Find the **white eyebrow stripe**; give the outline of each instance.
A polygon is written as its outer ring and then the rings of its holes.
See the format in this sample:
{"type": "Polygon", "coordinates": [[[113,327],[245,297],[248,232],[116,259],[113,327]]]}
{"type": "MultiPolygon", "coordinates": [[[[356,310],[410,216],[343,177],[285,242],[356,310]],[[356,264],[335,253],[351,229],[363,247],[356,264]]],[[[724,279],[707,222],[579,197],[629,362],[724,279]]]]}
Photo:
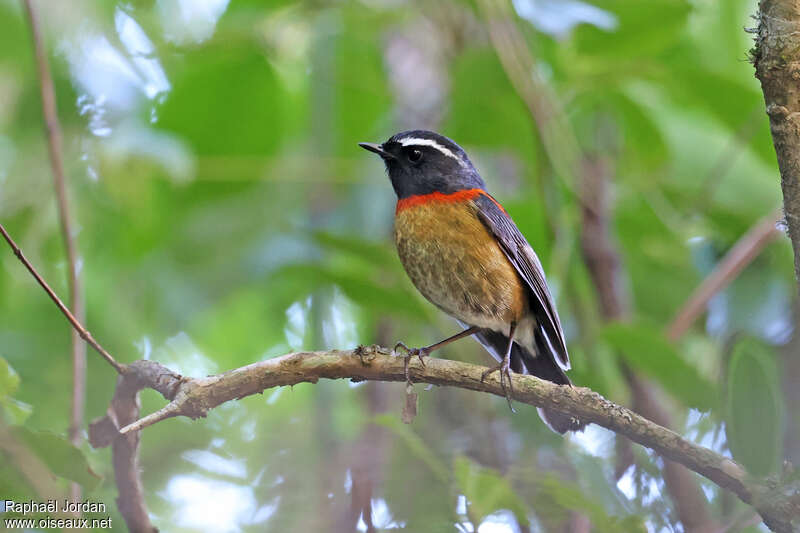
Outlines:
{"type": "Polygon", "coordinates": [[[449,149],[433,140],[421,138],[405,138],[400,141],[401,146],[429,146],[439,151],[443,154],[456,160],[463,165],[463,161],[449,149]]]}

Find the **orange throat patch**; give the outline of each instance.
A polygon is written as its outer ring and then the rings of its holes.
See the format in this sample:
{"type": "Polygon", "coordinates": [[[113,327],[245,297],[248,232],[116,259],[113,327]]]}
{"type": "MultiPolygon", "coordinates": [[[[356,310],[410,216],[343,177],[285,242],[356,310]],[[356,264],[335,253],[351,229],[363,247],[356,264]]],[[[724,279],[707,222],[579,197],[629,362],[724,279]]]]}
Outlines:
{"type": "Polygon", "coordinates": [[[416,195],[398,200],[396,208],[396,214],[406,209],[421,205],[436,203],[454,203],[472,200],[481,195],[485,195],[493,201],[497,203],[494,199],[483,190],[478,188],[467,189],[448,194],[437,192],[421,195],[416,195]]]}

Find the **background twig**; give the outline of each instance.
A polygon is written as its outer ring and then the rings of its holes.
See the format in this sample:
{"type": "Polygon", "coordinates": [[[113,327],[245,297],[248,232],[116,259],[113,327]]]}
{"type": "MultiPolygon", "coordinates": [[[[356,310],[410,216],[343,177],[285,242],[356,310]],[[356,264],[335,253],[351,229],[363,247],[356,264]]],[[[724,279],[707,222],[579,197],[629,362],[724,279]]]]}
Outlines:
{"type": "Polygon", "coordinates": [[[781,213],[778,209],[760,220],[742,236],[697,288],[684,305],[677,313],[667,329],[667,337],[673,341],[678,340],[689,328],[696,319],[703,313],[712,297],[727,286],[739,273],[757,257],[764,247],[782,233],[775,226],[780,221],[781,213]]]}
{"type": "Polygon", "coordinates": [[[0,232],[7,242],[16,256],[33,276],[72,325],[78,333],[78,335],[97,351],[119,374],[123,374],[126,368],[125,365],[119,363],[95,340],[91,334],[82,324],[70,311],[26,258],[16,243],[7,232],[1,223],[0,225],[0,232]]]}
{"type": "MultiPolygon", "coordinates": [[[[610,178],[609,162],[600,156],[586,156],[583,167],[582,197],[593,199],[593,209],[582,208],[581,246],[587,268],[596,290],[601,314],[605,321],[624,321],[629,317],[631,306],[630,299],[622,280],[622,261],[609,227],[611,214],[609,182],[610,178]]],[[[679,519],[688,533],[709,533],[717,528],[708,511],[704,497],[696,481],[688,470],[676,462],[665,460],[663,471],[666,487],[675,506],[679,519]]],[[[640,377],[627,365],[622,362],[622,370],[630,388],[634,410],[650,420],[664,427],[673,427],[673,422],[669,413],[663,406],[664,401],[663,392],[654,384],[640,377]]]]}
{"type": "MultiPolygon", "coordinates": [[[[54,86],[49,67],[47,53],[38,18],[32,0],[23,0],[29,22],[39,78],[42,106],[50,160],[56,194],[62,238],[67,257],[68,277],[68,306],[80,323],[85,322],[85,313],[82,295],[76,247],[73,232],[62,157],[63,150],[60,124],[58,118],[54,86]]],[[[72,347],[73,383],[69,437],[71,442],[77,446],[81,443],[86,391],[86,349],[76,329],[71,329],[72,347]]],[[[71,498],[75,501],[80,500],[80,486],[74,483],[71,486],[71,498]]]]}

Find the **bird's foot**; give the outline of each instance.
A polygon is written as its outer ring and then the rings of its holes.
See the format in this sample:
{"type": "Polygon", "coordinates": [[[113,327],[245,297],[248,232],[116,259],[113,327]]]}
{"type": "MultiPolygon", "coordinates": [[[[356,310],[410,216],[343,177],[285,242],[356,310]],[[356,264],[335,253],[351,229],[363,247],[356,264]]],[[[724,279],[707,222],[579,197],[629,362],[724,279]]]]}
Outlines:
{"type": "Polygon", "coordinates": [[[500,384],[503,391],[509,407],[512,413],[516,413],[516,411],[512,404],[511,397],[513,390],[510,367],[510,362],[508,358],[506,358],[498,365],[483,372],[481,376],[481,382],[484,382],[485,379],[494,372],[499,371],[500,377],[500,384]]]}
{"type": "Polygon", "coordinates": [[[398,348],[402,348],[406,353],[404,357],[404,372],[407,383],[411,383],[409,371],[409,364],[412,358],[416,356],[419,360],[422,367],[425,367],[424,357],[428,356],[430,352],[429,347],[415,348],[410,348],[402,342],[398,342],[394,347],[394,351],[397,352],[398,348]]]}

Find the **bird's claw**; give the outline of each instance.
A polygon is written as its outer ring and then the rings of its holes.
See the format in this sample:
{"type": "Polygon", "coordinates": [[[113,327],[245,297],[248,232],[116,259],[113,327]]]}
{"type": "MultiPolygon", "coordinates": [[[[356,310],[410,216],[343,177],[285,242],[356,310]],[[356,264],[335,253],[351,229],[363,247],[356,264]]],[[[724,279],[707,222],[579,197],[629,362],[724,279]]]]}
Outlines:
{"type": "Polygon", "coordinates": [[[425,367],[424,357],[429,356],[429,351],[427,347],[419,348],[410,348],[402,342],[398,342],[394,347],[394,351],[397,352],[398,348],[402,348],[406,353],[404,357],[404,372],[407,383],[411,383],[409,368],[409,364],[411,359],[416,356],[419,360],[422,367],[425,367]]]}
{"type": "Polygon", "coordinates": [[[485,381],[486,377],[499,370],[500,378],[500,384],[510,409],[512,413],[516,413],[516,411],[512,404],[511,397],[513,393],[513,383],[511,378],[510,365],[508,360],[504,360],[498,365],[483,372],[481,376],[481,382],[485,381]]]}

